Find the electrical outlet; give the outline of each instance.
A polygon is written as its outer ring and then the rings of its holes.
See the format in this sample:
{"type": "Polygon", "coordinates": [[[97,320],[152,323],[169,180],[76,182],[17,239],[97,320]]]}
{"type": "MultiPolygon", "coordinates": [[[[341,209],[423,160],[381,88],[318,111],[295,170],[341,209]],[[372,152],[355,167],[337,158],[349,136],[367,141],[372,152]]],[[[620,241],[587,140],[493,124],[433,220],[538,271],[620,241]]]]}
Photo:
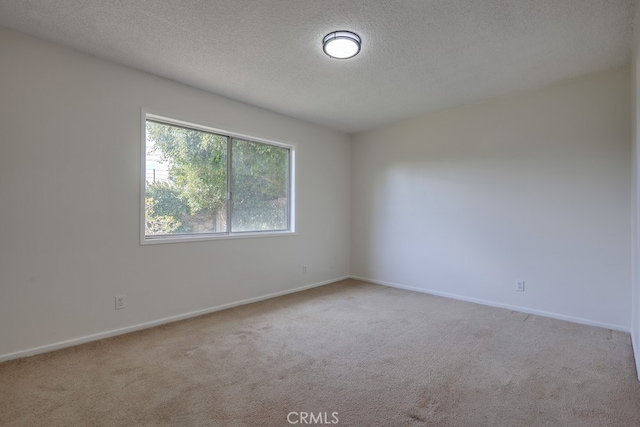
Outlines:
{"type": "Polygon", "coordinates": [[[523,280],[518,280],[516,284],[516,291],[523,292],[525,291],[525,281],[523,280]]]}
{"type": "Polygon", "coordinates": [[[125,302],[125,295],[115,296],[115,308],[116,310],[123,309],[126,307],[125,302]]]}
{"type": "Polygon", "coordinates": [[[305,265],[303,265],[302,270],[303,274],[307,274],[307,266],[305,265]]]}

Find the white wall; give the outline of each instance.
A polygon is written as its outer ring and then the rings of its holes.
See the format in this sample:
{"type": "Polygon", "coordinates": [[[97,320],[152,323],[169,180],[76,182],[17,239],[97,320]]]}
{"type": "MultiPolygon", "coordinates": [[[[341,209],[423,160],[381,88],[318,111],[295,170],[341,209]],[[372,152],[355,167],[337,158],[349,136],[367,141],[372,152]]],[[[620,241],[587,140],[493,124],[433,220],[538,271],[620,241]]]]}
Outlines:
{"type": "Polygon", "coordinates": [[[631,321],[630,197],[631,177],[630,68],[622,68],[578,79],[563,84],[486,103],[438,113],[355,135],[352,140],[352,220],[351,269],[354,276],[389,284],[588,323],[629,331],[631,321]],[[514,291],[518,279],[526,280],[526,292],[514,291]]]}
{"type": "Polygon", "coordinates": [[[44,345],[37,352],[81,341],[90,335],[103,333],[305,286],[341,278],[349,274],[349,189],[350,143],[347,135],[233,101],[12,32],[0,28],[0,360],[27,354],[44,345]],[[191,122],[297,145],[297,236],[166,244],[140,246],[139,241],[141,107],[191,122]],[[126,294],[127,309],[114,311],[114,295],[126,294]],[[302,275],[302,264],[308,265],[308,274],[302,275]]]}
{"type": "Polygon", "coordinates": [[[640,380],[640,264],[639,260],[640,252],[640,204],[640,174],[638,168],[640,164],[640,158],[638,125],[640,120],[640,7],[636,7],[633,50],[631,67],[632,71],[632,87],[631,92],[632,102],[631,106],[632,112],[632,133],[633,157],[632,210],[632,315],[631,333],[638,377],[640,380]]]}

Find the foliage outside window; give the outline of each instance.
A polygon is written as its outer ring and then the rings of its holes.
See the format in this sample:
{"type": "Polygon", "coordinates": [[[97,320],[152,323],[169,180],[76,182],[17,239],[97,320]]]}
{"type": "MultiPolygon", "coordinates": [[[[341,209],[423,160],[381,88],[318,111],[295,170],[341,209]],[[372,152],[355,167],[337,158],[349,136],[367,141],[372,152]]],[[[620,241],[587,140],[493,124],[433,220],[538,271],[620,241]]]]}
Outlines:
{"type": "Polygon", "coordinates": [[[177,124],[147,116],[146,123],[144,203],[144,230],[145,241],[166,237],[198,237],[228,235],[235,233],[260,232],[282,232],[291,231],[291,176],[292,148],[253,141],[177,124]]]}

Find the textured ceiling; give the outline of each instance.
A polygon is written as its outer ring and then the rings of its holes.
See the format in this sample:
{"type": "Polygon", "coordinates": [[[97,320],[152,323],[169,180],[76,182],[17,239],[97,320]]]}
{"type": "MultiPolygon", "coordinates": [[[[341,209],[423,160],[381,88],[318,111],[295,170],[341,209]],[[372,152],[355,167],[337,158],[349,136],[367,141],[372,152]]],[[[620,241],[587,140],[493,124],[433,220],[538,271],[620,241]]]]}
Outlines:
{"type": "Polygon", "coordinates": [[[631,0],[252,0],[213,1],[209,0],[0,0],[0,26],[41,37],[91,54],[251,104],[351,133],[438,110],[477,102],[629,63],[635,2],[631,0]],[[356,32],[364,39],[361,54],[350,60],[333,60],[323,54],[320,40],[329,32],[342,29],[356,32]]]}

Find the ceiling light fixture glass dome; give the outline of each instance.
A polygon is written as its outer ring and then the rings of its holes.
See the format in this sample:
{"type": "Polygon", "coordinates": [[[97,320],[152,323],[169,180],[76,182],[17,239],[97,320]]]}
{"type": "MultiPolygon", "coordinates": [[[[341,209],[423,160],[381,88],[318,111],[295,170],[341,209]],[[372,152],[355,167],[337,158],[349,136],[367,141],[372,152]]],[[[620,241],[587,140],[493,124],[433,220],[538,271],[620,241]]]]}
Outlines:
{"type": "Polygon", "coordinates": [[[323,50],[330,58],[345,59],[352,58],[360,52],[361,46],[361,38],[356,34],[349,31],[335,31],[326,35],[323,40],[323,50]]]}

